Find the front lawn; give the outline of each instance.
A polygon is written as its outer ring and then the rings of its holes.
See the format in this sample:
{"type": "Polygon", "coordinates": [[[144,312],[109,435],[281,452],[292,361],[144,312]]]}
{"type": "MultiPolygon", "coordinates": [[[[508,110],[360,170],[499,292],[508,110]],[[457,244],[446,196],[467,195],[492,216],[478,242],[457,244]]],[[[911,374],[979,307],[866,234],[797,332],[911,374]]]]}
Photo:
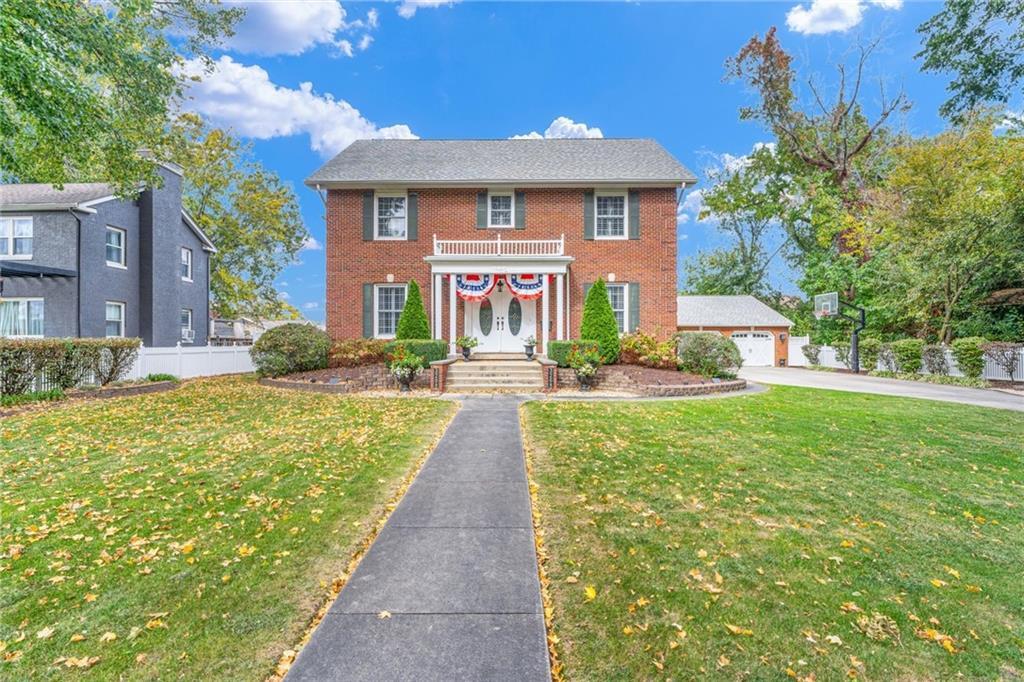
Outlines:
{"type": "Polygon", "coordinates": [[[853,677],[868,679],[1018,679],[1024,669],[1024,414],[954,404],[775,386],[765,394],[703,401],[643,403],[530,403],[524,407],[551,582],[557,648],[570,680],[674,678],[838,680],[853,677]]]}
{"type": "Polygon", "coordinates": [[[294,645],[334,579],[338,578],[412,465],[424,456],[455,408],[451,403],[425,400],[365,400],[262,388],[251,379],[227,378],[191,382],[176,391],[133,398],[71,405],[0,420],[0,679],[35,679],[66,676],[67,670],[98,679],[265,679],[283,651],[294,645]]]}

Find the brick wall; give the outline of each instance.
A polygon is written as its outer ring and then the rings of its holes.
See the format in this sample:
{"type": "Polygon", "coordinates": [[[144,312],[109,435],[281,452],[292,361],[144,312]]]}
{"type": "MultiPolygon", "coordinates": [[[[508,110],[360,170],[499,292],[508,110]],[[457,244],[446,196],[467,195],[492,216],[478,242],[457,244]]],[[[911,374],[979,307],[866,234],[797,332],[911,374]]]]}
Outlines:
{"type": "MultiPolygon", "coordinates": [[[[422,259],[433,251],[432,238],[435,233],[439,239],[495,239],[500,232],[505,239],[551,239],[566,235],[566,254],[573,257],[568,283],[570,337],[578,336],[583,300],[583,284],[614,273],[618,282],[640,283],[640,327],[670,333],[676,326],[676,194],[673,188],[640,189],[641,238],[637,240],[584,240],[583,235],[583,189],[524,189],[526,200],[526,229],[476,229],[476,195],[487,188],[408,188],[418,193],[418,241],[362,241],[363,202],[362,190],[330,190],[327,197],[326,273],[327,277],[326,317],[327,331],[336,339],[362,336],[362,284],[385,283],[391,274],[397,284],[417,279],[430,315],[432,281],[429,264],[422,259]]],[[[448,285],[444,286],[443,336],[448,339],[448,285]]],[[[551,338],[555,338],[555,298],[552,290],[551,309],[551,338]]],[[[461,301],[456,314],[458,333],[462,333],[463,311],[461,301]]],[[[542,320],[538,301],[537,320],[538,328],[542,320]]]]}

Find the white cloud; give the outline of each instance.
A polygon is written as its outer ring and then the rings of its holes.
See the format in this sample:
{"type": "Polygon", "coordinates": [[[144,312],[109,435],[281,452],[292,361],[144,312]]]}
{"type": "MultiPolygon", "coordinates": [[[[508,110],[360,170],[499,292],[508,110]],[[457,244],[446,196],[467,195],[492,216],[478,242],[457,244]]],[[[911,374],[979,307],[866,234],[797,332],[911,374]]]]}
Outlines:
{"type": "Polygon", "coordinates": [[[303,134],[309,134],[311,148],[325,157],[332,156],[357,139],[376,138],[399,139],[418,139],[404,123],[381,128],[368,120],[351,104],[328,93],[320,94],[314,91],[312,83],[303,81],[296,90],[272,83],[266,70],[256,65],[247,66],[236,62],[229,56],[222,56],[213,65],[213,71],[207,74],[198,60],[188,60],[184,67],[185,74],[203,78],[189,86],[190,101],[186,103],[187,107],[200,113],[215,125],[231,127],[237,134],[258,139],[265,139],[303,134]]]}
{"type": "Polygon", "coordinates": [[[362,29],[371,30],[378,26],[378,11],[371,9],[365,19],[347,20],[347,12],[338,0],[320,0],[316,2],[297,2],[293,0],[263,0],[256,2],[245,0],[237,0],[225,4],[242,6],[246,11],[233,36],[226,41],[226,47],[236,52],[263,55],[285,54],[292,55],[300,54],[319,45],[335,46],[340,54],[350,57],[354,55],[351,41],[340,37],[344,33],[362,29]]]}
{"type": "Polygon", "coordinates": [[[533,131],[526,134],[515,135],[510,139],[543,139],[566,138],[604,138],[603,133],[600,128],[595,127],[591,128],[584,123],[577,123],[566,116],[560,116],[553,120],[543,134],[533,131]]]}
{"type": "Polygon", "coordinates": [[[863,20],[863,15],[869,4],[888,10],[896,10],[902,7],[903,0],[841,0],[811,0],[809,5],[800,4],[791,8],[786,17],[786,23],[790,30],[807,35],[817,35],[835,32],[844,32],[858,25],[863,20]]]}
{"type": "Polygon", "coordinates": [[[364,51],[369,48],[373,41],[374,40],[372,36],[368,34],[364,34],[361,38],[358,44],[358,48],[360,51],[364,51]]]}
{"type": "Polygon", "coordinates": [[[281,291],[283,292],[278,292],[278,299],[286,301],[290,300],[291,296],[288,292],[285,292],[281,291]]]}
{"type": "Polygon", "coordinates": [[[323,249],[322,245],[314,236],[308,236],[303,241],[300,251],[319,251],[323,249]]]}
{"type": "Polygon", "coordinates": [[[278,282],[276,286],[280,288],[285,288],[289,286],[289,285],[288,281],[281,280],[283,281],[278,282]]]}
{"type": "Polygon", "coordinates": [[[692,220],[696,222],[705,222],[705,220],[700,220],[699,216],[704,204],[703,196],[704,194],[704,189],[694,189],[687,194],[679,205],[677,212],[677,223],[687,223],[692,220]]]}
{"type": "Polygon", "coordinates": [[[303,304],[302,307],[305,310],[314,310],[319,308],[319,303],[310,301],[303,304]]]}
{"type": "Polygon", "coordinates": [[[443,6],[451,6],[460,0],[402,0],[397,9],[398,14],[402,17],[406,19],[412,18],[420,8],[435,8],[443,6]]]}

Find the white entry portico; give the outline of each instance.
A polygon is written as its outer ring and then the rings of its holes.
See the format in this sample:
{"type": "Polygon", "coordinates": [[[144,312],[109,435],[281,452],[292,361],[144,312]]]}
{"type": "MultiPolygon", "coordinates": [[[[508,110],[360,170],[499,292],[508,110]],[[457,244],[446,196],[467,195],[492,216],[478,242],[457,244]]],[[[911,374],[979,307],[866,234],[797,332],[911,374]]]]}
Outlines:
{"type": "Polygon", "coordinates": [[[433,254],[424,258],[430,264],[433,284],[431,305],[433,337],[441,339],[447,312],[450,352],[456,352],[458,298],[465,300],[462,328],[466,335],[478,338],[478,352],[497,352],[522,353],[525,339],[532,336],[538,340],[538,352],[545,353],[550,338],[567,339],[568,318],[567,281],[572,258],[564,254],[564,237],[548,240],[512,240],[499,237],[489,240],[438,240],[435,234],[433,254]],[[512,276],[534,276],[539,283],[540,320],[537,320],[536,296],[528,297],[513,286],[512,276]],[[487,275],[491,277],[485,295],[473,296],[456,286],[456,278],[462,276],[464,284],[471,276],[475,282],[487,275]],[[447,301],[443,300],[444,282],[448,282],[447,301]]]}

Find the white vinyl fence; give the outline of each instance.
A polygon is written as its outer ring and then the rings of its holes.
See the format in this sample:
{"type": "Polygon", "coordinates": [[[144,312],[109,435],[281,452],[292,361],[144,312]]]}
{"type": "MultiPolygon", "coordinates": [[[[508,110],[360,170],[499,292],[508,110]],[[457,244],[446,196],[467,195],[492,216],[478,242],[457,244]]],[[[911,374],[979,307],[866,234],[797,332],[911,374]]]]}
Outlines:
{"type": "Polygon", "coordinates": [[[227,346],[183,347],[179,344],[174,347],[141,347],[138,357],[125,379],[140,379],[150,374],[161,373],[171,374],[183,378],[253,372],[254,368],[249,354],[250,346],[227,346]]]}
{"type": "MultiPolygon", "coordinates": [[[[802,346],[808,343],[808,337],[790,337],[790,366],[806,366],[808,363],[802,351],[802,346]]],[[[832,346],[822,346],[819,357],[819,364],[826,367],[841,368],[846,368],[837,358],[835,350],[832,346]]],[[[1010,376],[995,363],[986,358],[983,378],[989,380],[1009,380],[1010,376]]],[[[946,353],[950,376],[963,376],[958,367],[951,351],[947,348],[946,353]]],[[[1019,381],[1024,375],[1024,349],[1018,353],[1017,369],[1015,371],[1014,378],[1019,381]]],[[[869,369],[885,369],[879,360],[878,367],[869,369]]],[[[920,373],[927,374],[923,367],[920,373]]],[[[870,368],[862,367],[863,372],[870,368]]]]}

